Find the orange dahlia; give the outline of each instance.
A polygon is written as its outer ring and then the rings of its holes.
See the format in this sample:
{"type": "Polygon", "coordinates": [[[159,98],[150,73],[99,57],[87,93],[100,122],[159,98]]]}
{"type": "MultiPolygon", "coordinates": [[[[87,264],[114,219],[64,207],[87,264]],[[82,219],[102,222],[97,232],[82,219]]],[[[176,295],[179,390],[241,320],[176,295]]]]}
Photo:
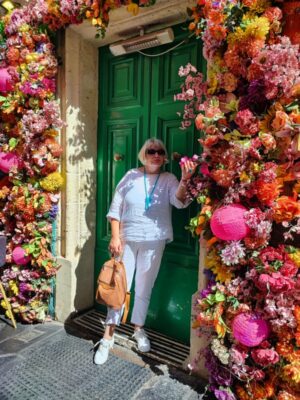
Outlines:
{"type": "Polygon", "coordinates": [[[276,200],[276,204],[273,208],[274,214],[274,220],[278,223],[285,221],[290,221],[295,218],[295,217],[300,216],[300,202],[296,201],[293,197],[287,196],[281,196],[276,200]]]}
{"type": "Polygon", "coordinates": [[[257,193],[256,195],[260,202],[265,205],[270,206],[275,200],[279,195],[281,191],[281,185],[280,183],[277,179],[272,182],[267,183],[263,181],[258,180],[255,185],[256,185],[257,193]]]}

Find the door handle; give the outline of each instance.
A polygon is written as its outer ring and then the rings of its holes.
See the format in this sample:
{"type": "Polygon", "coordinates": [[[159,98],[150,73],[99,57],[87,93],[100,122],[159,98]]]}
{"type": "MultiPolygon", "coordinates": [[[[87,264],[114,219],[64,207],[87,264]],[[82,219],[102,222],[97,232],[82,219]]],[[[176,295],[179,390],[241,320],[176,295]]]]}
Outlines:
{"type": "Polygon", "coordinates": [[[177,152],[173,152],[172,155],[172,160],[175,161],[180,161],[181,157],[182,159],[182,154],[181,154],[177,152]]]}
{"type": "Polygon", "coordinates": [[[115,153],[113,159],[114,157],[114,161],[120,161],[124,160],[124,155],[123,155],[119,153],[115,153]]]}

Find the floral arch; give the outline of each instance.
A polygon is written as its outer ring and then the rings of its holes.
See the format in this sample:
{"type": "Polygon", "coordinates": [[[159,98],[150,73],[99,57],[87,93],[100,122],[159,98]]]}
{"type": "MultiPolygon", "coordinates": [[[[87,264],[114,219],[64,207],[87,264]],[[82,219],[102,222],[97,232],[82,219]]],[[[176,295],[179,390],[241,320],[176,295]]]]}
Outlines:
{"type": "MultiPolygon", "coordinates": [[[[207,246],[206,271],[209,279],[207,288],[200,294],[195,309],[194,328],[210,337],[210,344],[203,353],[210,376],[210,389],[219,400],[250,399],[298,400],[300,395],[300,268],[300,218],[299,185],[300,127],[299,97],[300,93],[299,48],[282,35],[282,2],[265,0],[199,0],[192,12],[193,21],[188,28],[204,41],[204,54],[208,62],[207,82],[191,65],[180,68],[180,75],[187,78],[177,99],[185,101],[183,128],[190,125],[193,120],[201,133],[200,141],[203,147],[203,154],[194,158],[199,164],[199,172],[189,185],[190,194],[202,205],[200,213],[189,223],[192,233],[204,237],[207,246]]],[[[58,212],[59,191],[63,183],[58,167],[62,149],[55,138],[63,125],[55,97],[55,81],[57,62],[49,34],[70,24],[77,24],[88,18],[102,36],[109,21],[109,10],[125,4],[135,14],[140,6],[155,4],[153,0],[130,1],[35,0],[0,20],[0,171],[0,224],[1,236],[7,238],[6,266],[0,269],[1,279],[14,315],[24,322],[42,322],[47,314],[51,283],[58,267],[51,248],[54,221],[58,212]]],[[[7,304],[2,298],[1,307],[6,310],[7,304]]]]}

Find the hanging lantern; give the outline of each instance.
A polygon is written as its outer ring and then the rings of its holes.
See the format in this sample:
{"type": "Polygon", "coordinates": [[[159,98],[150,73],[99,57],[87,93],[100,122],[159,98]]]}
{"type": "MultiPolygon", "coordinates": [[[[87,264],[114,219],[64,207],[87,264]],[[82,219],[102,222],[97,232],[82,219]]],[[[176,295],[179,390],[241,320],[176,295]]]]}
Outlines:
{"type": "Polygon", "coordinates": [[[213,233],[217,238],[228,241],[233,240],[237,241],[242,239],[246,237],[250,233],[250,229],[245,222],[244,217],[245,213],[247,210],[245,207],[239,204],[233,204],[221,207],[214,212],[210,223],[211,229],[213,233]]]}
{"type": "Polygon", "coordinates": [[[12,253],[13,262],[18,265],[25,265],[30,261],[31,257],[27,255],[26,251],[20,246],[16,246],[18,247],[15,247],[12,253]]]}
{"type": "Polygon", "coordinates": [[[1,68],[0,71],[0,92],[5,93],[11,90],[12,90],[11,77],[11,76],[9,73],[7,68],[1,68]]]}
{"type": "Polygon", "coordinates": [[[234,338],[240,343],[248,347],[252,347],[257,346],[262,342],[267,339],[270,333],[270,329],[268,323],[263,319],[254,313],[240,313],[234,318],[232,326],[232,330],[234,338]]]}
{"type": "Polygon", "coordinates": [[[10,152],[8,153],[2,152],[0,152],[0,170],[4,172],[5,173],[9,173],[10,169],[16,166],[18,167],[19,165],[19,160],[18,156],[14,153],[10,152]]]}
{"type": "Polygon", "coordinates": [[[285,22],[283,28],[283,34],[289,37],[292,43],[295,44],[300,44],[300,1],[285,1],[283,4],[283,11],[285,22]]]}

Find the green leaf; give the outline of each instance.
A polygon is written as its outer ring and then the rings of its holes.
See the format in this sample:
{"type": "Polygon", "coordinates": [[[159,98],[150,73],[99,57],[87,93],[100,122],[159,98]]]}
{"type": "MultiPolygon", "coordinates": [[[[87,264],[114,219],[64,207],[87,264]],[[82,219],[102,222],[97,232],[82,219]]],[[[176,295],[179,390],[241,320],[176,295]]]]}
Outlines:
{"type": "Polygon", "coordinates": [[[9,143],[9,149],[12,150],[16,147],[19,141],[17,140],[19,139],[14,138],[10,138],[9,143]]]}
{"type": "Polygon", "coordinates": [[[226,299],[224,294],[220,292],[217,292],[215,295],[215,301],[217,302],[221,302],[226,300],[224,299],[226,299]]]}
{"type": "Polygon", "coordinates": [[[239,302],[237,298],[233,296],[232,296],[227,299],[230,304],[231,302],[231,306],[235,309],[237,309],[240,303],[239,302]]]}

